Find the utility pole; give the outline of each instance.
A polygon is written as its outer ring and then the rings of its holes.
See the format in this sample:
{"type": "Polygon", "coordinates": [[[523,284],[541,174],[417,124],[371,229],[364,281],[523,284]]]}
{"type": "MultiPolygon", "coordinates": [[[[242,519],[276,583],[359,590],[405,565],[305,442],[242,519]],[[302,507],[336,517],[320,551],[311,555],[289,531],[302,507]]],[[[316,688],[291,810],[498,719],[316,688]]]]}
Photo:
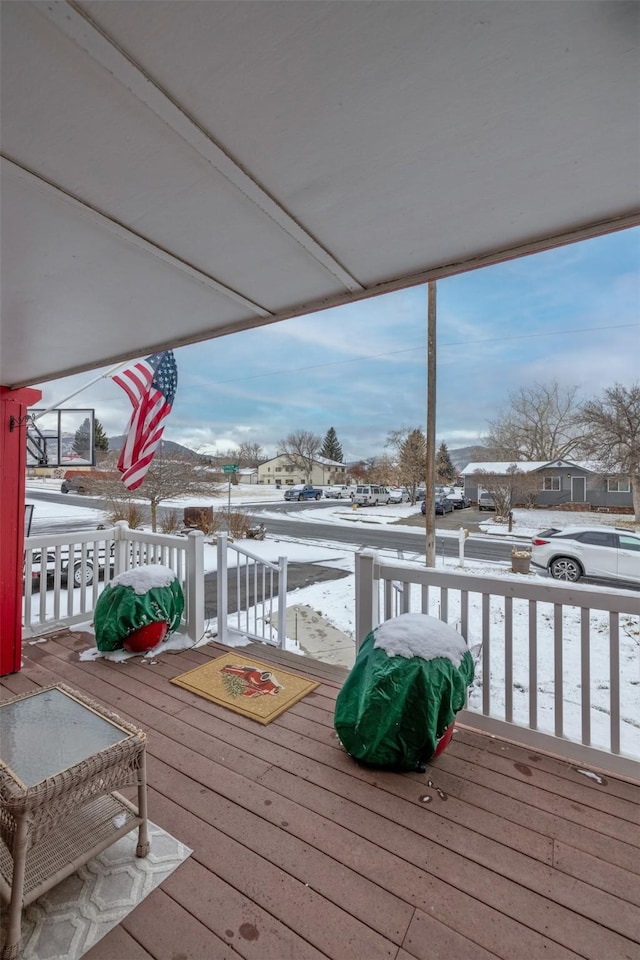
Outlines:
{"type": "Polygon", "coordinates": [[[428,319],[427,342],[427,413],[426,436],[425,495],[426,567],[436,567],[435,516],[435,455],[436,403],[436,282],[428,282],[428,319]]]}

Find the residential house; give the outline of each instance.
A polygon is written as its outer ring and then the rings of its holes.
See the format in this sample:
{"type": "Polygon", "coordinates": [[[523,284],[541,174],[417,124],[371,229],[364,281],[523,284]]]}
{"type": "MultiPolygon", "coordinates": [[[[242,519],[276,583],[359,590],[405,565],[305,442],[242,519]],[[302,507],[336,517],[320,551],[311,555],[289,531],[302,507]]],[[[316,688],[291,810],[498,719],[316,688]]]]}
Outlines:
{"type": "Polygon", "coordinates": [[[539,485],[535,497],[536,506],[571,509],[594,510],[617,512],[633,512],[633,504],[630,477],[602,472],[594,462],[559,460],[550,461],[488,462],[476,462],[468,464],[462,472],[466,495],[473,501],[477,501],[483,485],[477,478],[478,471],[505,476],[514,466],[526,473],[538,475],[539,485]]]}
{"type": "Polygon", "coordinates": [[[310,477],[302,467],[295,465],[288,454],[280,454],[258,465],[258,483],[278,486],[309,483],[320,486],[332,484],[343,484],[347,482],[347,466],[343,463],[321,457],[314,458],[310,477]]]}
{"type": "Polygon", "coordinates": [[[255,467],[240,467],[237,472],[238,482],[243,483],[254,484],[258,484],[258,469],[255,467]]]}

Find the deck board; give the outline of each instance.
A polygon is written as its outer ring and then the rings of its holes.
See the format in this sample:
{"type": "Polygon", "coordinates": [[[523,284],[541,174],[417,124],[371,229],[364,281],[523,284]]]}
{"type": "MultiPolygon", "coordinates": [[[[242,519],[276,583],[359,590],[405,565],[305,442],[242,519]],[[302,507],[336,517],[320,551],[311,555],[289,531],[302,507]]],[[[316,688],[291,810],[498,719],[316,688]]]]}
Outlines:
{"type": "Polygon", "coordinates": [[[217,644],[161,656],[154,662],[79,661],[78,655],[89,642],[79,631],[61,631],[39,644],[24,644],[24,670],[0,681],[2,699],[63,680],[148,731],[149,817],[194,849],[193,855],[86,956],[88,960],[202,960],[243,957],[249,960],[360,960],[365,957],[413,960],[452,955],[463,960],[615,957],[637,960],[640,956],[638,785],[607,776],[599,783],[563,760],[459,726],[448,750],[423,775],[371,770],[355,765],[340,746],[333,727],[333,710],[346,670],[259,645],[241,648],[243,654],[320,681],[317,689],[270,724],[263,726],[170,683],[170,679],[229,650],[217,644]]]}

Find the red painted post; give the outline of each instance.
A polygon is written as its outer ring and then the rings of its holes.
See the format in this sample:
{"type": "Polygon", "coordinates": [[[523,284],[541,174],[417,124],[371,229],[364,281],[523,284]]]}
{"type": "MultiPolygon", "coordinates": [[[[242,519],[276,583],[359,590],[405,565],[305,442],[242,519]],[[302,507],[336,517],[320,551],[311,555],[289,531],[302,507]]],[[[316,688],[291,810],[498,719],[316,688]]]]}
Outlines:
{"type": "Polygon", "coordinates": [[[30,388],[15,390],[0,386],[0,676],[19,671],[21,664],[22,617],[22,583],[24,536],[26,448],[26,421],[27,409],[41,400],[41,391],[30,388]]]}

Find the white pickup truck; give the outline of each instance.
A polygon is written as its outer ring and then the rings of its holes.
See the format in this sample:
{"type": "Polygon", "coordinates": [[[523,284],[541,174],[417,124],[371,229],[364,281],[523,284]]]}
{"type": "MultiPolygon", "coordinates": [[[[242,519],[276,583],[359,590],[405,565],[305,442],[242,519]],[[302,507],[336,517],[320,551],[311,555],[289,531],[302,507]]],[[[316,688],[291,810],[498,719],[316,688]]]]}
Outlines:
{"type": "Polygon", "coordinates": [[[331,485],[324,488],[324,497],[327,498],[348,499],[350,496],[350,488],[346,485],[331,485]]]}

